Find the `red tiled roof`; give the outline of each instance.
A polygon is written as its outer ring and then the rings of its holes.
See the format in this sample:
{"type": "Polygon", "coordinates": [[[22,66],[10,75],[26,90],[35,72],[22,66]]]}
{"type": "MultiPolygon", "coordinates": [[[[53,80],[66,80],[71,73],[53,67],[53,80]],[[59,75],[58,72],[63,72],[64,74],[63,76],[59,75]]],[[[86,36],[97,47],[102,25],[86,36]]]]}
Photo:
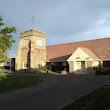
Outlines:
{"type": "MultiPolygon", "coordinates": [[[[100,59],[110,59],[110,37],[108,38],[107,38],[92,40],[86,41],[76,42],[64,44],[55,45],[51,46],[47,46],[46,49],[47,47],[47,61],[57,61],[55,62],[60,61],[66,61],[73,52],[79,47],[87,48],[91,50],[93,55],[93,52],[96,58],[96,56],[100,59]]],[[[90,52],[89,50],[89,54],[91,54],[90,52]]],[[[87,52],[87,49],[86,50],[87,52]]]]}

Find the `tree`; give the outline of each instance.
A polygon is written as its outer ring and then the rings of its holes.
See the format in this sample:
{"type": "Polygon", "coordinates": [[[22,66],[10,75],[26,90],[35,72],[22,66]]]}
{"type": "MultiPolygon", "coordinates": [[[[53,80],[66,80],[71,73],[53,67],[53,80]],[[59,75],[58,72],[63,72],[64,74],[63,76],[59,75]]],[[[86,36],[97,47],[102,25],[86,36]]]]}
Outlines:
{"type": "Polygon", "coordinates": [[[9,27],[7,26],[2,28],[3,25],[4,27],[3,19],[0,15],[0,63],[3,62],[4,62],[9,59],[8,58],[7,50],[11,50],[10,49],[13,43],[15,43],[15,40],[13,38],[12,33],[15,33],[16,32],[16,28],[13,26],[14,27],[9,27]]]}
{"type": "Polygon", "coordinates": [[[8,59],[8,54],[6,53],[1,49],[0,50],[0,63],[7,61],[9,58],[8,59]]]}

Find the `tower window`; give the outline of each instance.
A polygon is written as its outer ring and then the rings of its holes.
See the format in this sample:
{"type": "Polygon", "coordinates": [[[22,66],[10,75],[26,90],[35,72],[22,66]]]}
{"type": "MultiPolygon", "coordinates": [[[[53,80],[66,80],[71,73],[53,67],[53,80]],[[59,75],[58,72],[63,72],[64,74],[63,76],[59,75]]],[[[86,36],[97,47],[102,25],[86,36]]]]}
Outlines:
{"type": "Polygon", "coordinates": [[[28,45],[28,39],[24,39],[23,42],[24,47],[26,45],[28,45]]]}
{"type": "Polygon", "coordinates": [[[42,40],[37,40],[36,45],[41,46],[42,46],[42,40]]]}
{"type": "Polygon", "coordinates": [[[27,69],[28,65],[28,63],[29,62],[25,61],[23,63],[23,69],[27,69]]]}

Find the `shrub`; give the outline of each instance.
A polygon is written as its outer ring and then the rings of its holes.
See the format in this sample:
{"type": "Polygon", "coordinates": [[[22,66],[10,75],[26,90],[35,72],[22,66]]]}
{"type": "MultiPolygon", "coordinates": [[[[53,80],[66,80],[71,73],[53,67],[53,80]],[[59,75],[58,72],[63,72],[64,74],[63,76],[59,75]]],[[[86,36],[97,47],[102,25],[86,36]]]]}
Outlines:
{"type": "Polygon", "coordinates": [[[102,71],[101,70],[101,74],[104,75],[110,75],[110,69],[102,71]]]}
{"type": "Polygon", "coordinates": [[[5,67],[4,66],[0,66],[0,69],[5,69],[5,67]]]}
{"type": "Polygon", "coordinates": [[[0,74],[4,73],[3,72],[4,66],[0,66],[0,74]]]}
{"type": "Polygon", "coordinates": [[[38,68],[36,68],[36,72],[41,72],[39,73],[46,72],[47,72],[47,66],[45,65],[46,66],[42,66],[38,68]]]}

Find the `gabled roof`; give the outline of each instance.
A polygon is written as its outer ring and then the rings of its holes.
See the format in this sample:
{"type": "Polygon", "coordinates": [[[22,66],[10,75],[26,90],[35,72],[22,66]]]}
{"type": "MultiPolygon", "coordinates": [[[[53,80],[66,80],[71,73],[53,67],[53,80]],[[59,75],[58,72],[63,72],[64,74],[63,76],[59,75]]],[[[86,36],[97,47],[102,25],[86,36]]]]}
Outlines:
{"type": "Polygon", "coordinates": [[[78,47],[82,47],[84,50],[90,54],[92,54],[92,56],[97,57],[102,60],[106,59],[110,59],[110,37],[108,38],[104,38],[100,39],[92,40],[77,42],[70,43],[64,44],[62,44],[50,46],[45,47],[47,48],[47,61],[56,61],[54,62],[61,61],[66,61],[70,56],[78,47]],[[89,51],[91,50],[92,52],[89,51]],[[85,48],[87,49],[84,49],[85,48]]]}
{"type": "Polygon", "coordinates": [[[81,49],[92,58],[96,60],[96,59],[100,59],[95,55],[97,54],[93,54],[95,53],[90,49],[82,47],[78,47],[81,49]]]}

